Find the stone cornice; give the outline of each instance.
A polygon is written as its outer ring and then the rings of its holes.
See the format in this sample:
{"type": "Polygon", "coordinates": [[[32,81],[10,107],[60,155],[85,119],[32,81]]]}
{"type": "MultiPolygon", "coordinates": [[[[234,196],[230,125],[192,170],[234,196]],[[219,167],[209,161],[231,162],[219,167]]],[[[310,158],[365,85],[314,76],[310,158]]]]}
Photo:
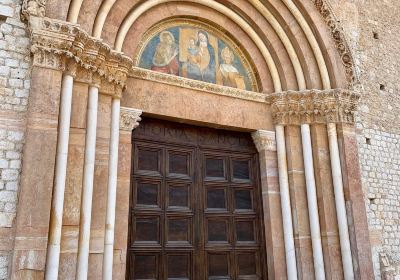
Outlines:
{"type": "Polygon", "coordinates": [[[359,95],[352,91],[345,89],[335,89],[331,90],[316,90],[294,91],[290,91],[272,94],[267,97],[267,98],[270,103],[273,117],[275,124],[290,125],[297,125],[307,123],[354,123],[354,115],[356,111],[359,98],[359,95]]]}
{"type": "Polygon", "coordinates": [[[277,150],[276,145],[276,141],[275,132],[271,131],[259,130],[257,131],[252,133],[252,137],[256,147],[259,152],[263,151],[264,150],[271,151],[275,151],[277,150]]]}
{"type": "Polygon", "coordinates": [[[65,70],[68,63],[75,63],[80,71],[77,71],[85,76],[84,71],[88,72],[92,82],[94,77],[98,78],[96,83],[100,85],[103,93],[108,93],[115,96],[118,91],[117,88],[124,88],[128,72],[132,65],[132,60],[123,54],[112,50],[109,46],[100,40],[90,36],[77,25],[57,20],[41,17],[37,17],[30,14],[29,19],[29,28],[32,42],[31,51],[33,54],[33,65],[48,68],[60,70],[65,70]]]}
{"type": "Polygon", "coordinates": [[[217,94],[236,98],[258,102],[265,102],[266,94],[238,89],[204,82],[181,77],[157,72],[141,68],[136,67],[132,67],[129,73],[129,77],[157,82],[186,88],[196,90],[217,94]]]}
{"type": "Polygon", "coordinates": [[[121,107],[120,112],[120,130],[130,132],[138,126],[139,126],[139,122],[141,121],[140,115],[141,117],[142,112],[141,110],[130,108],[125,107],[121,107]]]}

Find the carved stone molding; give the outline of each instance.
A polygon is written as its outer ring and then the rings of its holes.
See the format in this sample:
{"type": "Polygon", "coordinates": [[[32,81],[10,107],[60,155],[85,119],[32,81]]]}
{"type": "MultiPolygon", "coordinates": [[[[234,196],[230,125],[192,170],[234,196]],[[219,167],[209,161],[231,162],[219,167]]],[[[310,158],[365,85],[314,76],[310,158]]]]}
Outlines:
{"type": "Polygon", "coordinates": [[[142,110],[134,109],[133,108],[121,107],[120,112],[120,130],[127,131],[131,132],[134,129],[138,126],[141,119],[140,117],[142,113],[142,110]]]}
{"type": "Polygon", "coordinates": [[[252,133],[252,137],[258,151],[260,152],[264,150],[271,151],[277,151],[276,144],[275,132],[271,131],[262,130],[258,130],[258,131],[252,133]]]}
{"type": "Polygon", "coordinates": [[[263,93],[254,92],[223,86],[190,79],[173,75],[166,74],[136,67],[132,67],[131,71],[129,73],[129,77],[157,82],[201,91],[237,98],[247,100],[258,102],[265,102],[266,95],[263,93]]]}
{"type": "Polygon", "coordinates": [[[90,36],[77,25],[57,20],[41,17],[32,16],[31,14],[29,20],[29,28],[32,42],[31,51],[33,54],[33,65],[60,70],[66,70],[66,62],[75,61],[83,78],[86,76],[91,77],[91,83],[95,83],[102,86],[114,96],[115,87],[124,87],[129,69],[132,67],[132,60],[127,56],[119,52],[114,51],[106,44],[100,40],[90,36]],[[83,74],[86,70],[89,74],[83,74]]]}
{"type": "Polygon", "coordinates": [[[345,89],[334,89],[332,90],[316,90],[294,91],[290,91],[272,94],[267,97],[268,101],[270,102],[273,117],[275,124],[290,125],[297,125],[305,123],[354,123],[354,116],[357,108],[357,104],[359,99],[359,95],[353,91],[345,89]]]}
{"type": "Polygon", "coordinates": [[[355,83],[357,83],[357,78],[355,72],[354,60],[352,55],[348,44],[346,40],[343,28],[340,25],[339,21],[334,14],[333,10],[331,6],[327,0],[312,0],[315,6],[326,23],[330,31],[338,52],[341,58],[342,63],[345,66],[347,83],[348,83],[348,88],[352,88],[355,83]]]}

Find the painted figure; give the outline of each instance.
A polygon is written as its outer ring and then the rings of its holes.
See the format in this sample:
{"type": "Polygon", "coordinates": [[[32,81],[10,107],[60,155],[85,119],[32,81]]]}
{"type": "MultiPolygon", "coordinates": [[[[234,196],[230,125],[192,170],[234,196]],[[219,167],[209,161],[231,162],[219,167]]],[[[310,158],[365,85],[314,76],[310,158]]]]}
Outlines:
{"type": "Polygon", "coordinates": [[[151,70],[168,74],[179,75],[179,64],[177,56],[178,54],[178,47],[175,41],[174,35],[168,31],[164,31],[159,34],[160,41],[156,48],[155,52],[153,57],[151,70]]]}
{"type": "Polygon", "coordinates": [[[199,49],[196,45],[196,42],[194,38],[190,38],[189,41],[189,46],[187,50],[187,62],[184,63],[182,67],[182,76],[188,78],[198,80],[202,80],[202,76],[200,68],[200,62],[199,49]]]}
{"type": "Polygon", "coordinates": [[[198,38],[197,45],[199,52],[197,56],[199,61],[199,65],[201,74],[201,80],[207,82],[212,83],[216,83],[216,74],[215,59],[215,55],[214,48],[209,44],[208,35],[205,31],[198,31],[198,38]]]}
{"type": "Polygon", "coordinates": [[[222,49],[221,53],[221,57],[223,61],[223,63],[221,63],[219,67],[219,71],[221,75],[218,75],[223,79],[220,81],[217,83],[227,86],[242,89],[246,89],[246,87],[245,82],[243,77],[239,72],[236,67],[232,64],[234,60],[234,53],[227,47],[226,47],[222,49]]]}

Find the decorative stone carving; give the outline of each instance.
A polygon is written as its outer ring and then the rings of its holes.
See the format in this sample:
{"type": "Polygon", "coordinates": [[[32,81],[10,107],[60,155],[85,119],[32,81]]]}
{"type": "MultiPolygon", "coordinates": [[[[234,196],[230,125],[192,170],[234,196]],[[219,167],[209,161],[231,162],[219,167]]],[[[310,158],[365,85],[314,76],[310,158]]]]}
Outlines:
{"type": "Polygon", "coordinates": [[[22,4],[22,15],[27,19],[28,19],[30,15],[36,16],[43,17],[45,16],[45,12],[46,0],[24,0],[22,4]]]}
{"type": "Polygon", "coordinates": [[[127,131],[131,132],[134,129],[139,126],[139,122],[142,121],[140,117],[142,113],[142,110],[135,109],[131,108],[121,107],[120,112],[120,130],[127,131]]]}
{"type": "Polygon", "coordinates": [[[326,23],[331,33],[332,37],[335,42],[336,48],[339,53],[341,57],[342,62],[345,67],[346,71],[346,77],[348,85],[348,88],[352,88],[354,84],[358,81],[354,71],[354,60],[344,34],[343,28],[340,26],[339,22],[333,12],[331,5],[325,0],[312,0],[315,6],[326,23]]]}
{"type": "Polygon", "coordinates": [[[114,95],[116,91],[116,86],[124,87],[126,82],[128,72],[132,65],[132,60],[123,54],[112,50],[109,46],[100,40],[90,36],[77,25],[57,20],[29,15],[29,28],[32,42],[31,51],[34,57],[34,65],[37,66],[61,70],[65,70],[65,61],[74,60],[79,68],[83,80],[86,76],[91,78],[91,83],[95,81],[97,85],[104,84],[110,94],[114,95]],[[90,74],[83,74],[81,73],[86,71],[90,74]],[[93,80],[94,76],[96,81],[93,80]]]}
{"type": "Polygon", "coordinates": [[[71,59],[68,59],[65,64],[65,73],[70,75],[74,77],[76,77],[78,68],[76,61],[71,59]]]}
{"type": "Polygon", "coordinates": [[[266,98],[270,102],[274,121],[276,124],[289,125],[297,125],[305,123],[354,123],[354,116],[357,108],[357,104],[360,96],[353,91],[345,89],[334,89],[332,90],[316,90],[294,91],[290,91],[272,94],[266,98]]]}
{"type": "Polygon", "coordinates": [[[271,131],[259,130],[257,131],[252,133],[252,137],[257,149],[259,152],[265,150],[272,151],[277,151],[276,144],[275,132],[271,131]]]}
{"type": "Polygon", "coordinates": [[[228,87],[212,84],[200,81],[194,80],[172,75],[156,72],[149,70],[136,67],[132,67],[131,71],[129,72],[129,76],[135,78],[146,80],[155,81],[161,83],[202,91],[209,92],[216,94],[247,100],[259,102],[265,102],[265,94],[263,93],[254,92],[228,87]]]}

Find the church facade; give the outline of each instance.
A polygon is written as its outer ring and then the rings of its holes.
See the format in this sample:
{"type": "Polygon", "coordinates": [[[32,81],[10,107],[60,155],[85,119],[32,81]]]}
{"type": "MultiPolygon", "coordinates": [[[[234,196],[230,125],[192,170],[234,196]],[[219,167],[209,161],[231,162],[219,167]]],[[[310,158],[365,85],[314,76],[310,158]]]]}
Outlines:
{"type": "Polygon", "coordinates": [[[341,0],[217,0],[2,0],[0,7],[0,279],[347,279],[400,279],[400,131],[397,127],[399,96],[397,34],[399,5],[390,0],[381,5],[341,0]]]}

